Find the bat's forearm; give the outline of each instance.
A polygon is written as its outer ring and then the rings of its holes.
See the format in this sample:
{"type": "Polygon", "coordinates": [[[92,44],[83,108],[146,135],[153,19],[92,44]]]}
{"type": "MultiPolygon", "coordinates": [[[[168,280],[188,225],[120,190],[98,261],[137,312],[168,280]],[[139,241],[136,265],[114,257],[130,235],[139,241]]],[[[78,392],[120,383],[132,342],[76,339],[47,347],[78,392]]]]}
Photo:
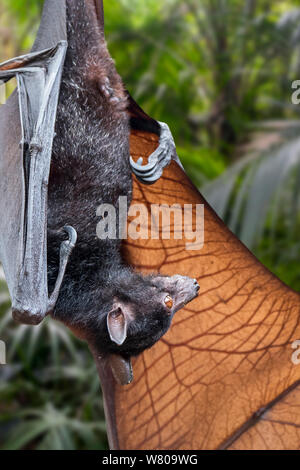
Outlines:
{"type": "Polygon", "coordinates": [[[67,46],[67,42],[61,42],[54,48],[45,51],[32,53],[0,65],[0,78],[9,79],[16,75],[18,84],[19,98],[19,109],[22,135],[21,139],[21,153],[23,185],[23,193],[22,212],[20,222],[20,244],[16,247],[16,255],[15,259],[17,276],[9,287],[11,292],[14,318],[25,323],[36,324],[40,322],[49,311],[47,272],[47,205],[48,185],[55,123],[61,77],[67,46]]]}

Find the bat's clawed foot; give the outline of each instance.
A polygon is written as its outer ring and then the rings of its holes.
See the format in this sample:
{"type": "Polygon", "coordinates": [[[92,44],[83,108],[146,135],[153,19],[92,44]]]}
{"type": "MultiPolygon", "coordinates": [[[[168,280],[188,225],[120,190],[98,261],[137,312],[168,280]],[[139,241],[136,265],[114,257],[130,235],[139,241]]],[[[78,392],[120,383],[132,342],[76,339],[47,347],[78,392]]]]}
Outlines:
{"type": "Polygon", "coordinates": [[[148,185],[153,184],[162,176],[164,168],[169,165],[172,159],[177,157],[176,148],[172,134],[167,124],[160,122],[161,131],[158,148],[149,156],[147,165],[143,165],[143,159],[140,157],[136,163],[130,156],[130,163],[132,171],[140,182],[148,185]]]}

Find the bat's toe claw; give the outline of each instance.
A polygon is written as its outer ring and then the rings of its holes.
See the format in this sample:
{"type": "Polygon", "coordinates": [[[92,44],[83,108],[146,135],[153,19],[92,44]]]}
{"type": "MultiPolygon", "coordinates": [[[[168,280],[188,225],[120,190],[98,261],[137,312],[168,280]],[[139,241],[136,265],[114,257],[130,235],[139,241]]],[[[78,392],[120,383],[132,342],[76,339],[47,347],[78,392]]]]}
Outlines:
{"type": "Polygon", "coordinates": [[[143,166],[143,158],[139,158],[136,163],[130,156],[130,163],[132,171],[140,182],[144,184],[153,184],[163,175],[164,168],[168,166],[173,158],[177,157],[175,144],[170,130],[167,124],[160,122],[161,132],[159,141],[159,145],[155,151],[148,157],[148,163],[143,166]]]}

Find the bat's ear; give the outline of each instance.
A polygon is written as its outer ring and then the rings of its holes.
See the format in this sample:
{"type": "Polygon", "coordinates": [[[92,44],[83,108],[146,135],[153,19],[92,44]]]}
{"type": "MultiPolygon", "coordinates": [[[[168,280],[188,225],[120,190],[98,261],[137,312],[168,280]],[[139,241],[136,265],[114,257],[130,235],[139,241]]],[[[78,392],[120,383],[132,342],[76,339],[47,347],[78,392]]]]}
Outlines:
{"type": "Polygon", "coordinates": [[[126,317],[126,313],[124,311],[121,306],[119,306],[114,308],[108,313],[107,318],[107,326],[110,337],[112,341],[118,345],[122,345],[126,339],[127,335],[127,328],[128,322],[126,317]]]}

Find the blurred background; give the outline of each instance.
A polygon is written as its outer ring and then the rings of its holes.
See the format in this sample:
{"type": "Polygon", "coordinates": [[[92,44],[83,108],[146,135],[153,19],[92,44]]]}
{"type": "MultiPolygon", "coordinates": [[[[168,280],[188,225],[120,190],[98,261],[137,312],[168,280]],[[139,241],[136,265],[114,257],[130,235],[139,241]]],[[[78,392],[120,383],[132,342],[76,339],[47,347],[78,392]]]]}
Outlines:
{"type": "MultiPolygon", "coordinates": [[[[174,135],[180,157],[188,174],[216,211],[237,235],[271,271],[295,290],[300,291],[299,239],[300,213],[300,106],[292,103],[293,81],[300,80],[300,1],[242,0],[129,0],[104,0],[106,33],[110,51],[128,89],[145,111],[156,119],[168,123],[174,135]]],[[[39,327],[16,326],[11,320],[9,295],[0,269],[0,338],[7,343],[7,365],[0,368],[0,449],[105,449],[107,445],[101,395],[95,367],[86,346],[73,338],[63,326],[53,321],[46,321],[39,327]]],[[[37,31],[43,0],[0,0],[0,62],[29,51],[37,31]]],[[[12,82],[6,92],[10,94],[16,85],[12,82]]]]}

